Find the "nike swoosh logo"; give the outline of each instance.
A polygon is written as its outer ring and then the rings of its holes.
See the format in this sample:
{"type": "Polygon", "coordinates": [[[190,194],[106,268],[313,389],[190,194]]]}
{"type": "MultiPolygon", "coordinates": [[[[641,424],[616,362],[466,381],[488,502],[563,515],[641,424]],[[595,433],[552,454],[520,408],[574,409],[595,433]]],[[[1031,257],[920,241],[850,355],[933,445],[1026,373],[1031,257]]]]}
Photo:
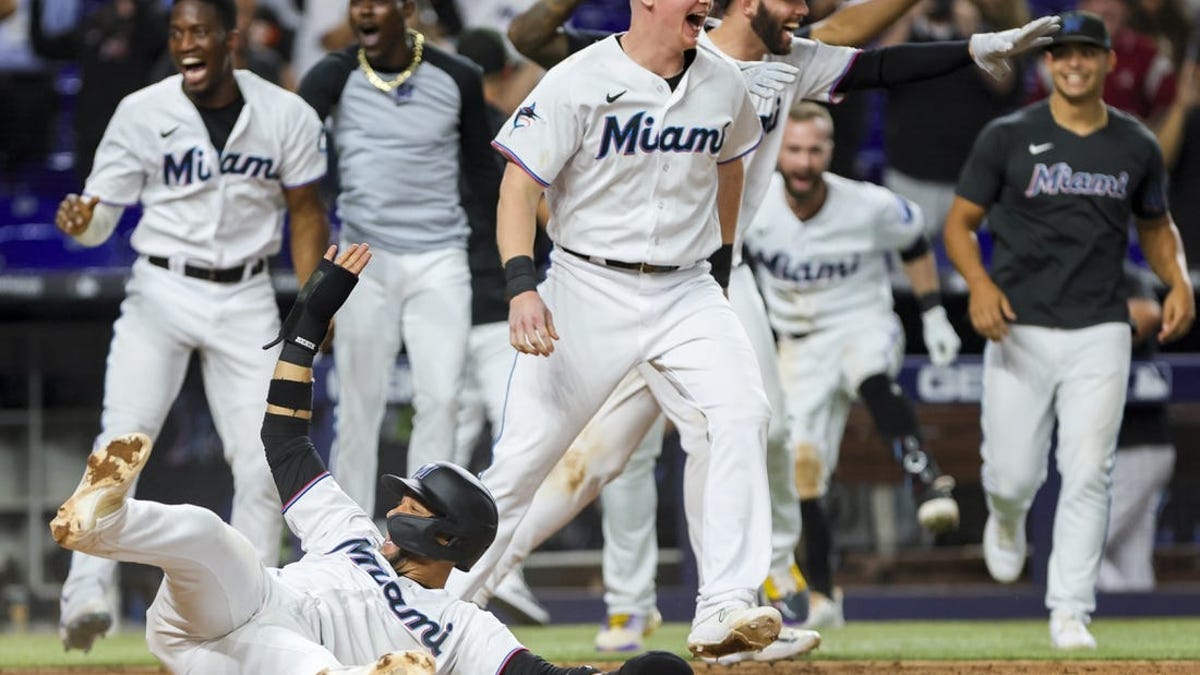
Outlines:
{"type": "Polygon", "coordinates": [[[1028,149],[1031,155],[1038,155],[1053,148],[1054,144],[1052,143],[1045,143],[1041,144],[1029,144],[1028,149]]]}
{"type": "Polygon", "coordinates": [[[165,131],[160,131],[160,137],[166,138],[173,134],[179,127],[179,125],[177,125],[165,131]]]}
{"type": "Polygon", "coordinates": [[[627,90],[624,90],[616,94],[610,94],[606,95],[606,101],[611,104],[627,93],[627,90]]]}

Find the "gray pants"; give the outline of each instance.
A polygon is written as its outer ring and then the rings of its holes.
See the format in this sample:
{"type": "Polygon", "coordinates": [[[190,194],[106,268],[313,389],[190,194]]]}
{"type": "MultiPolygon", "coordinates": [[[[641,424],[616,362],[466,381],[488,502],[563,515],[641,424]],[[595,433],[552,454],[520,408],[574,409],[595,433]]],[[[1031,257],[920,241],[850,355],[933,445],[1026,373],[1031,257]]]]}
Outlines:
{"type": "Polygon", "coordinates": [[[1166,444],[1123,447],[1117,451],[1112,475],[1112,496],[1109,525],[1097,585],[1100,590],[1108,592],[1153,590],[1154,586],[1153,556],[1156,516],[1163,492],[1173,473],[1175,457],[1175,447],[1166,444]]]}

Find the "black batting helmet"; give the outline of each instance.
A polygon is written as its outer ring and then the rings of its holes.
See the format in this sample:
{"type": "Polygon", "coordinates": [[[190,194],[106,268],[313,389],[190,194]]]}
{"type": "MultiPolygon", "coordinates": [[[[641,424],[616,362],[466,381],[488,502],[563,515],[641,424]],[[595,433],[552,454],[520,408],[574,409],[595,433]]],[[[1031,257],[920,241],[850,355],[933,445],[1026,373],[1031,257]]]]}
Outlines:
{"type": "Polygon", "coordinates": [[[468,571],[493,542],[497,530],[498,514],[494,499],[486,487],[468,471],[450,462],[439,461],[423,465],[409,478],[388,474],[381,477],[380,483],[398,498],[411,495],[433,512],[434,516],[393,515],[387,519],[387,529],[392,542],[402,549],[427,558],[454,562],[458,569],[468,571]]]}

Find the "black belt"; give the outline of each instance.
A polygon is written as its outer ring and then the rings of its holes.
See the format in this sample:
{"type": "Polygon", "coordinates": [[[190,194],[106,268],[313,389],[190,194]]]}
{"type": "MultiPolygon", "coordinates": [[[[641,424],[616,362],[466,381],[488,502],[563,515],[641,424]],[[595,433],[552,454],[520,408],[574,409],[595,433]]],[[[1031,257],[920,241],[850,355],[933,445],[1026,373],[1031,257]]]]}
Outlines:
{"type": "MultiPolygon", "coordinates": [[[[220,283],[235,283],[251,277],[265,270],[265,258],[260,258],[247,270],[246,265],[242,265],[223,269],[214,269],[199,267],[188,264],[184,265],[182,272],[185,276],[220,283]]],[[[147,260],[153,265],[166,269],[174,271],[168,258],[148,255],[147,260]]]]}
{"type": "Polygon", "coordinates": [[[652,274],[672,272],[682,268],[678,265],[658,265],[641,262],[627,262],[586,255],[561,246],[562,250],[575,256],[594,263],[619,269],[629,270],[652,274]]]}

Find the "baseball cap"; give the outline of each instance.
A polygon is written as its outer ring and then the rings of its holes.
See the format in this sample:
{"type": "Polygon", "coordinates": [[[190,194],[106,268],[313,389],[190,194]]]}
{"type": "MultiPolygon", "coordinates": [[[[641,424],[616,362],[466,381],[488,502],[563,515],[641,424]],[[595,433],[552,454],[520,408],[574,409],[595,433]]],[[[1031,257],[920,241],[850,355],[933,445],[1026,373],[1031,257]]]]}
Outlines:
{"type": "Polygon", "coordinates": [[[461,33],[458,40],[457,50],[460,55],[471,60],[481,67],[485,75],[502,71],[509,61],[508,53],[503,39],[497,31],[485,28],[474,28],[461,33]]]}
{"type": "Polygon", "coordinates": [[[1086,11],[1070,11],[1060,15],[1062,24],[1059,32],[1053,36],[1050,46],[1072,43],[1081,43],[1094,45],[1106,49],[1111,49],[1111,41],[1106,25],[1100,16],[1094,13],[1086,11]]]}

